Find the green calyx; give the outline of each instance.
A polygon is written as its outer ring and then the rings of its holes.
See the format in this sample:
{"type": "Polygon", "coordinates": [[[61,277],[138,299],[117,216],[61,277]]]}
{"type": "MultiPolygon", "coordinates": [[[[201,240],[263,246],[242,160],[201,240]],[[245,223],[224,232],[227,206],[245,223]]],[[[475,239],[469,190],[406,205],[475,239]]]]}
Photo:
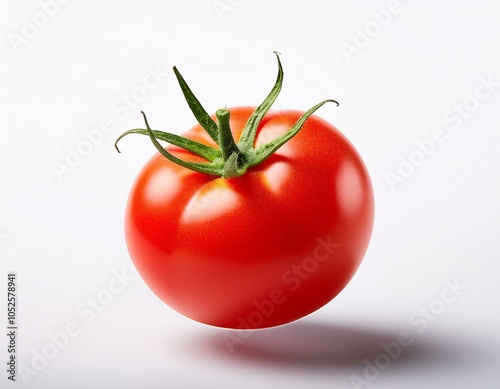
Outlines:
{"type": "Polygon", "coordinates": [[[283,70],[278,53],[274,51],[278,62],[278,75],[274,86],[262,104],[256,108],[248,120],[238,142],[234,139],[229,125],[230,111],[226,109],[220,109],[215,112],[216,122],[212,119],[195,96],[175,66],[173,69],[185,98],[190,108],[198,122],[220,148],[212,147],[175,134],[151,129],[145,113],[141,111],[143,116],[146,128],[131,129],[119,136],[115,143],[116,150],[120,152],[117,145],[120,139],[129,134],[139,134],[149,136],[153,144],[164,157],[177,164],[187,168],[201,173],[229,178],[243,175],[250,167],[258,165],[264,161],[299,132],[306,120],[318,109],[327,102],[332,102],[338,105],[337,101],[329,99],[322,101],[306,111],[288,131],[270,142],[255,148],[254,143],[259,124],[276,99],[281,89],[283,80],[283,70]],[[207,162],[190,162],[182,160],[171,153],[160,144],[159,140],[164,141],[187,150],[207,160],[207,162]]]}

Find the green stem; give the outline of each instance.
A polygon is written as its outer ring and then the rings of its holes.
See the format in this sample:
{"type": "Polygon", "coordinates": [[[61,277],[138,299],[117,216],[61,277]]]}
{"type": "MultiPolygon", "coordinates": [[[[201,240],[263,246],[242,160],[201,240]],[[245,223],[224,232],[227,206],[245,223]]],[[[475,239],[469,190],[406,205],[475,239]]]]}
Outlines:
{"type": "MultiPolygon", "coordinates": [[[[221,157],[221,151],[217,149],[178,135],[166,132],[155,130],[151,130],[155,138],[185,149],[198,155],[212,162],[216,159],[221,157]]],[[[121,152],[118,147],[118,142],[124,137],[130,134],[150,135],[149,131],[146,129],[131,129],[119,136],[115,142],[115,147],[118,152],[121,152]]]]}
{"type": "Polygon", "coordinates": [[[218,138],[219,144],[221,148],[222,157],[224,161],[228,160],[233,153],[240,154],[240,151],[234,140],[230,127],[229,122],[230,116],[230,112],[226,109],[218,109],[215,114],[218,121],[218,138]]]}
{"type": "Polygon", "coordinates": [[[177,79],[180,87],[189,106],[193,114],[199,123],[209,135],[217,144],[218,141],[217,129],[217,125],[215,122],[206,111],[193,93],[184,79],[180,73],[174,65],[173,70],[177,79]]]}
{"type": "Polygon", "coordinates": [[[153,144],[161,155],[174,163],[200,173],[227,178],[242,176],[250,167],[258,165],[268,158],[302,129],[304,123],[315,111],[328,102],[338,103],[331,99],[322,101],[305,112],[289,130],[277,138],[255,149],[254,144],[256,134],[260,124],[281,90],[283,79],[283,71],[278,52],[274,52],[278,62],[278,74],[274,86],[264,101],[257,107],[248,120],[237,144],[230,129],[230,111],[226,109],[218,109],[215,115],[217,123],[208,114],[193,93],[175,66],[173,69],[185,98],[191,110],[201,126],[221,149],[218,149],[174,134],[150,129],[145,113],[141,111],[147,129],[133,129],[125,132],[115,141],[115,147],[119,151],[117,144],[120,139],[129,134],[140,134],[149,136],[153,144]],[[182,160],[174,155],[160,144],[158,140],[166,141],[172,144],[185,149],[207,160],[209,162],[190,162],[182,160]]]}
{"type": "Polygon", "coordinates": [[[240,168],[245,164],[245,157],[238,147],[235,141],[230,128],[230,112],[226,109],[218,109],[215,114],[218,122],[218,138],[222,156],[224,163],[224,172],[223,177],[228,178],[241,175],[243,172],[240,173],[240,168]]]}
{"type": "Polygon", "coordinates": [[[332,102],[338,105],[340,104],[337,101],[330,99],[321,102],[317,104],[304,113],[297,121],[292,127],[291,129],[277,138],[261,146],[255,150],[255,155],[248,167],[257,165],[261,163],[279,149],[283,145],[287,142],[299,132],[302,128],[305,122],[315,111],[328,102],[332,102]]]}
{"type": "Polygon", "coordinates": [[[161,155],[162,155],[169,160],[179,165],[198,172],[211,175],[215,174],[219,175],[223,175],[222,169],[218,169],[213,163],[206,163],[186,162],[175,156],[162,147],[155,137],[154,134],[149,125],[145,114],[142,110],[141,113],[143,116],[148,133],[153,144],[161,155]]]}
{"type": "Polygon", "coordinates": [[[275,101],[281,90],[283,81],[284,74],[278,52],[274,52],[278,62],[278,75],[274,86],[264,101],[253,113],[248,120],[240,138],[239,142],[240,150],[247,151],[253,148],[256,134],[258,126],[267,112],[275,101]]]}

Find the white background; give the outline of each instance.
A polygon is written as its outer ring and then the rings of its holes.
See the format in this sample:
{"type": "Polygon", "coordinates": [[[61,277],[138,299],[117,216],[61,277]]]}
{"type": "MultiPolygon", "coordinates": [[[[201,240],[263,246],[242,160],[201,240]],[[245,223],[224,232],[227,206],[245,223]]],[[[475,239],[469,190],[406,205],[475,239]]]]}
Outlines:
{"type": "Polygon", "coordinates": [[[351,388],[353,373],[372,388],[498,388],[500,384],[500,239],[500,109],[500,3],[496,1],[405,1],[392,6],[386,1],[65,1],[21,1],[1,0],[0,139],[0,333],[7,332],[6,280],[9,270],[17,273],[18,293],[17,382],[7,381],[7,335],[0,336],[0,387],[61,388],[351,388]],[[325,106],[317,113],[338,127],[356,146],[371,173],[376,197],[376,221],[372,241],[361,268],[346,289],[327,306],[298,322],[280,328],[256,332],[230,350],[224,340],[228,332],[199,324],[179,315],[157,299],[142,282],[129,259],[123,237],[123,214],[128,192],[139,169],[155,151],[147,138],[133,135],[121,142],[122,154],[115,153],[113,142],[122,131],[143,125],[139,111],[144,108],[153,126],[179,133],[195,124],[170,68],[176,64],[210,113],[221,106],[258,105],[276,80],[276,63],[272,50],[280,50],[285,73],[284,87],[275,107],[305,110],[326,97],[340,101],[340,107],[325,106]],[[367,362],[385,363],[381,343],[394,342],[405,330],[413,340],[377,374],[366,370],[367,362]],[[391,187],[386,176],[399,174],[401,158],[420,163],[391,187]],[[58,176],[53,166],[67,165],[68,154],[80,147],[87,154],[58,176]],[[440,141],[424,155],[417,144],[431,137],[437,127],[443,131],[440,141]],[[85,130],[96,134],[91,149],[85,149],[85,130]],[[89,301],[98,297],[107,303],[90,308],[89,301]],[[152,70],[157,79],[147,79],[147,91],[141,84],[152,70]],[[112,127],[106,134],[98,127],[103,123],[112,127]],[[423,320],[422,309],[436,313],[423,320]],[[454,295],[448,284],[460,285],[454,295]],[[117,273],[126,279],[114,284],[117,273]]]}

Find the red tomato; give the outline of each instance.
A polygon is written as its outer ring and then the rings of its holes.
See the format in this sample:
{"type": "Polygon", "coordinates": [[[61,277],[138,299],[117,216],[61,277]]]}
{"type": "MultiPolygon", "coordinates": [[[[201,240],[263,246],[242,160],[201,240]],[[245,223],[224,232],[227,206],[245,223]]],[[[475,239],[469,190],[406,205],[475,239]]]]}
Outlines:
{"type": "MultiPolygon", "coordinates": [[[[291,322],[311,313],[326,304],[344,288],[356,271],[367,249],[373,225],[374,209],[373,191],[367,171],[359,155],[347,139],[334,126],[314,115],[306,120],[300,132],[259,165],[249,167],[245,174],[229,178],[204,174],[178,165],[158,154],[152,157],[139,174],[131,191],[126,211],[125,228],[127,246],[137,270],[154,293],[173,309],[194,320],[211,325],[229,328],[265,328],[291,322]]],[[[304,113],[296,111],[268,111],[258,126],[255,141],[256,147],[278,137],[289,130],[304,113]]],[[[239,139],[254,107],[229,108],[231,129],[234,139],[239,139]]],[[[218,147],[199,124],[183,135],[189,139],[214,147],[218,147]]],[[[183,161],[202,162],[204,158],[171,144],[165,149],[183,161]]]]}

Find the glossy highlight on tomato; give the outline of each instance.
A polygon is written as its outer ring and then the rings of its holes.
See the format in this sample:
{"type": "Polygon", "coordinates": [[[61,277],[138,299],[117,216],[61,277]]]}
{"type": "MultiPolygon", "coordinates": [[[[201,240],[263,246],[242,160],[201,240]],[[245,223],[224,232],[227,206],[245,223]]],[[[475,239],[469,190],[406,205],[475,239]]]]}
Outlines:
{"type": "MultiPolygon", "coordinates": [[[[373,227],[374,211],[373,191],[367,170],[360,156],[349,141],[331,124],[310,112],[292,111],[272,111],[267,106],[227,108],[208,118],[200,105],[195,115],[201,122],[181,136],[195,142],[186,146],[177,138],[149,160],[139,173],[129,195],[125,219],[125,239],[133,262],[144,281],[159,298],[179,313],[199,322],[219,327],[247,329],[271,327],[291,322],[307,315],[322,307],[343,290],[358,268],[367,249],[373,227]],[[265,146],[283,137],[302,119],[302,123],[296,133],[279,146],[265,146]],[[253,160],[266,152],[267,148],[276,148],[255,165],[253,160]],[[210,135],[207,129],[207,123],[217,123],[210,135]],[[176,159],[186,162],[184,166],[177,164],[176,159]],[[248,130],[250,121],[256,128],[248,130]]],[[[144,114],[146,128],[129,131],[164,140],[167,136],[151,130],[144,114]]],[[[189,98],[192,93],[176,70],[183,91],[189,98]]],[[[280,73],[273,92],[281,88],[282,71],[278,56],[280,73]]],[[[276,97],[271,91],[271,105],[276,97]]]]}

